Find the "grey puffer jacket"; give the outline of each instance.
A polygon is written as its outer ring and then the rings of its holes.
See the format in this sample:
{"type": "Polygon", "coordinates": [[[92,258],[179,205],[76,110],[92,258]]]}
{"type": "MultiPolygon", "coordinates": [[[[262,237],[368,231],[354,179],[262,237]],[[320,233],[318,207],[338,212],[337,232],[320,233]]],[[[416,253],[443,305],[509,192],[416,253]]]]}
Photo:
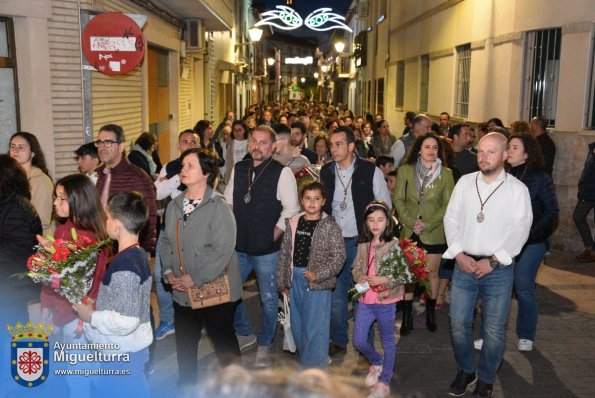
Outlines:
{"type": "MultiPolygon", "coordinates": [[[[316,282],[309,282],[309,290],[329,290],[334,288],[336,284],[336,277],[343,267],[346,257],[342,233],[340,228],[336,223],[333,218],[324,213],[313,233],[307,270],[315,273],[317,277],[316,282]]],[[[299,219],[305,213],[301,213],[286,219],[286,229],[281,246],[276,274],[277,289],[281,292],[289,289],[291,285],[293,276],[293,256],[295,236],[299,219]]]]}
{"type": "MultiPolygon", "coordinates": [[[[205,192],[203,201],[185,218],[183,214],[183,202],[185,193],[181,194],[169,203],[166,213],[166,225],[161,242],[160,251],[163,276],[172,271],[175,277],[180,277],[179,262],[176,235],[176,228],[179,227],[180,247],[184,270],[189,274],[196,285],[200,286],[206,282],[210,282],[222,275],[229,263],[229,278],[232,302],[241,299],[243,292],[237,257],[235,253],[236,226],[234,216],[222,195],[208,187],[205,192]]],[[[189,306],[187,293],[174,290],[173,295],[174,301],[183,306],[189,306]]]]}

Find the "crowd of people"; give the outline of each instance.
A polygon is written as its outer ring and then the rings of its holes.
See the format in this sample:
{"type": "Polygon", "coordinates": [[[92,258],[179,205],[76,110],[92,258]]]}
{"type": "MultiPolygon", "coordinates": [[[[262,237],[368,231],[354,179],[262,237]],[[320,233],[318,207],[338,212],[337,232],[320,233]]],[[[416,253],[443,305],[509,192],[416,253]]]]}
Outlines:
{"type": "MultiPolygon", "coordinates": [[[[157,342],[175,333],[180,395],[193,393],[197,384],[197,351],[203,328],[214,345],[218,366],[240,364],[242,353],[256,345],[255,367],[269,367],[273,364],[272,349],[276,336],[279,299],[287,296],[291,310],[291,328],[300,367],[326,369],[335,357],[346,353],[349,343],[370,363],[365,381],[373,398],[389,396],[396,359],[394,332],[397,307],[403,315],[399,331],[403,337],[413,332],[413,297],[425,303],[426,328],[432,333],[449,327],[437,324],[436,315],[450,297],[451,335],[458,369],[448,394],[461,397],[474,384],[474,395],[489,397],[504,350],[505,327],[513,291],[519,304],[516,328],[519,351],[532,351],[538,322],[535,280],[560,212],[552,180],[556,147],[546,131],[548,121],[537,116],[528,123],[515,120],[508,129],[497,117],[478,125],[462,122],[454,124],[444,111],[436,124],[427,115],[406,112],[404,133],[397,139],[382,114],[357,116],[340,104],[336,107],[304,103],[249,107],[241,119],[229,112],[217,127],[205,119],[178,135],[179,157],[161,165],[156,135],[142,132],[128,150],[123,128],[113,123],[100,127],[95,140],[75,150],[80,173],[52,181],[36,136],[22,131],[11,136],[9,155],[0,155],[0,225],[2,288],[15,298],[31,319],[55,324],[54,337],[64,342],[114,342],[133,357],[125,366],[135,368],[135,395],[148,396],[147,374],[153,366],[151,354],[157,342]],[[23,271],[35,244],[47,245],[46,235],[66,239],[72,228],[93,242],[111,238],[115,242],[100,252],[88,303],[72,305],[49,288],[38,289],[30,282],[9,280],[10,275],[23,271]],[[430,287],[423,293],[414,284],[400,285],[377,273],[385,255],[398,243],[397,238],[410,238],[426,251],[430,287]],[[225,275],[228,289],[226,301],[210,306],[195,306],[194,291],[225,275]],[[243,301],[243,284],[254,271],[257,280],[261,314],[259,328],[253,326],[243,301]],[[353,336],[349,336],[349,288],[365,281],[372,287],[353,304],[355,317],[353,336]],[[152,324],[149,294],[154,283],[160,317],[152,324]],[[478,306],[481,310],[481,339],[473,341],[471,328],[478,306]],[[380,332],[381,353],[374,346],[374,323],[380,332]],[[478,365],[474,362],[473,348],[482,350],[478,365]],[[74,330],[84,321],[84,334],[74,330]]],[[[593,238],[586,219],[595,204],[595,143],[591,144],[581,180],[574,218],[586,249],[576,260],[595,262],[593,238]]],[[[70,379],[70,396],[84,396],[92,388],[92,380],[70,379]]]]}

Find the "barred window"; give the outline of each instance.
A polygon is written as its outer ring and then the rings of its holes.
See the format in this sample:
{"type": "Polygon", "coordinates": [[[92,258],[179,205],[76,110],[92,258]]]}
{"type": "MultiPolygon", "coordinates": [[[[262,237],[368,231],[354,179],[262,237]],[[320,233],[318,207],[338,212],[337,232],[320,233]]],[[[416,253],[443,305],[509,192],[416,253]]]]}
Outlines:
{"type": "Polygon", "coordinates": [[[13,22],[11,18],[4,17],[0,17],[0,115],[3,115],[0,125],[0,153],[8,153],[9,137],[16,131],[20,131],[19,122],[19,110],[16,59],[14,33],[13,22]]]}
{"type": "Polygon", "coordinates": [[[470,74],[471,54],[471,48],[470,43],[456,47],[457,57],[457,66],[455,100],[455,115],[462,117],[468,117],[469,97],[470,74]]]}
{"type": "Polygon", "coordinates": [[[593,42],[592,53],[590,58],[591,60],[591,80],[590,93],[589,112],[587,117],[587,121],[586,125],[588,128],[595,129],[595,39],[593,42]]]}
{"type": "Polygon", "coordinates": [[[548,29],[526,32],[524,71],[525,80],[523,90],[523,119],[528,120],[536,116],[544,116],[548,121],[549,126],[555,125],[560,64],[561,34],[561,28],[548,29]]]}
{"type": "Polygon", "coordinates": [[[377,113],[384,113],[384,78],[379,78],[377,81],[377,100],[376,98],[377,106],[377,113]]]}
{"type": "Polygon", "coordinates": [[[397,108],[404,108],[404,91],[405,83],[404,85],[405,71],[405,63],[402,59],[402,61],[398,61],[397,65],[396,90],[396,102],[395,104],[397,108]]]}
{"type": "Polygon", "coordinates": [[[429,55],[428,54],[420,56],[420,95],[419,110],[423,112],[427,111],[428,107],[429,80],[429,67],[430,69],[429,55]]]}

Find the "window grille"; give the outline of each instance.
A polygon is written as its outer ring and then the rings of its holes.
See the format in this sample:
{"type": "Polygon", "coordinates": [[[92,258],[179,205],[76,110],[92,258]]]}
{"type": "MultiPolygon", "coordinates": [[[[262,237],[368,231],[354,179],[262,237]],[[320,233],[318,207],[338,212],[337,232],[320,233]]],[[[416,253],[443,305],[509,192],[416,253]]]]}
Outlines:
{"type": "Polygon", "coordinates": [[[527,32],[525,50],[525,68],[524,73],[525,79],[523,101],[523,118],[529,120],[536,116],[544,116],[548,121],[548,126],[554,126],[556,117],[557,95],[560,64],[561,30],[560,28],[542,30],[527,32]]]}
{"type": "Polygon", "coordinates": [[[462,117],[468,117],[469,97],[470,74],[471,54],[471,48],[470,43],[456,47],[457,57],[457,69],[455,99],[455,115],[462,117]]]}
{"type": "Polygon", "coordinates": [[[420,95],[419,110],[424,112],[427,111],[428,107],[429,80],[429,67],[430,69],[429,55],[425,54],[420,57],[420,95]]]}
{"type": "Polygon", "coordinates": [[[404,108],[404,89],[405,85],[404,81],[405,75],[405,63],[402,59],[402,61],[398,61],[397,65],[396,92],[396,102],[395,104],[397,108],[404,108]]]}

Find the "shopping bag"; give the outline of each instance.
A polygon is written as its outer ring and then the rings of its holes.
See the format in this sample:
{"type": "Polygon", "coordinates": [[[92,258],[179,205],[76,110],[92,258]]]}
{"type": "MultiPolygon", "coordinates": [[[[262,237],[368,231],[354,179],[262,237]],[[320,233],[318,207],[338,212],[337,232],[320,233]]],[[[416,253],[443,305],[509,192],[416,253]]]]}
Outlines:
{"type": "Polygon", "coordinates": [[[296,347],[291,330],[290,312],[289,299],[286,295],[283,295],[283,312],[278,312],[278,319],[280,323],[283,327],[284,335],[283,346],[283,350],[292,353],[296,353],[296,347]]]}

